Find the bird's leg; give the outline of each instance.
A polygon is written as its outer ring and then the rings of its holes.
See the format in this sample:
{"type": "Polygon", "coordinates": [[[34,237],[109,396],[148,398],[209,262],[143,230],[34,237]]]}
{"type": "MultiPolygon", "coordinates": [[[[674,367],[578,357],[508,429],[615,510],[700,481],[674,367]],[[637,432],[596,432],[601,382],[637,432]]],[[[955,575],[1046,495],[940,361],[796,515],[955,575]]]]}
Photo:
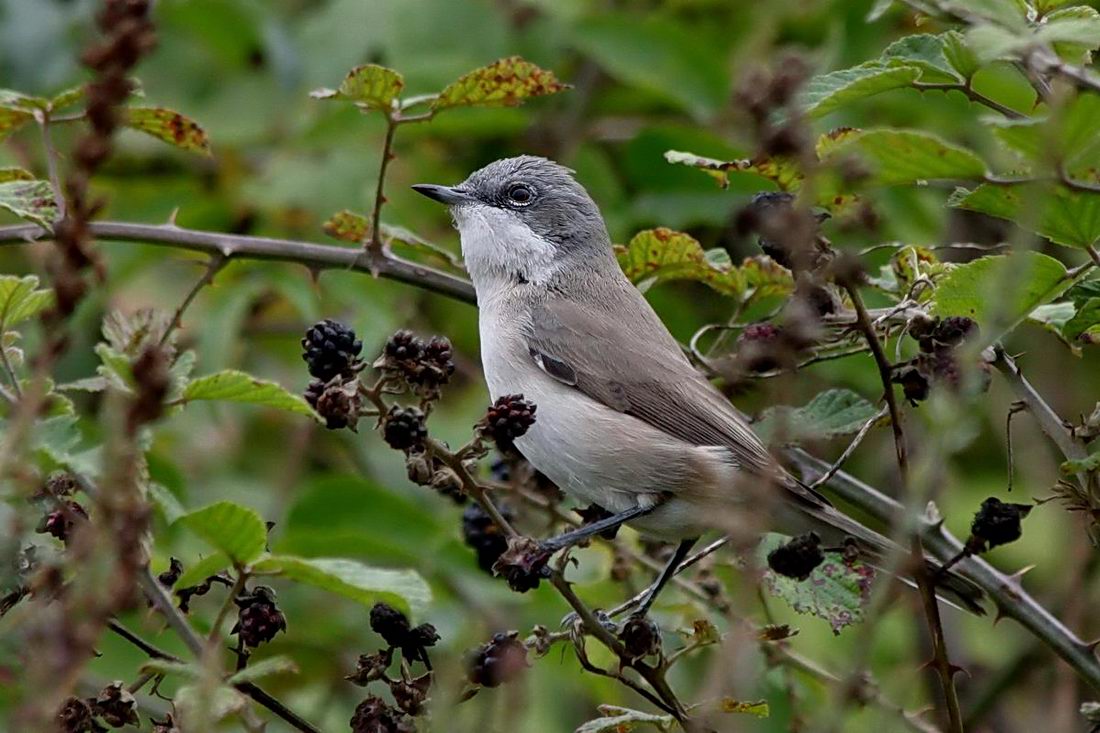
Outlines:
{"type": "Polygon", "coordinates": [[[572,546],[608,530],[616,528],[627,522],[650,513],[662,504],[657,503],[648,505],[639,505],[627,510],[601,519],[566,532],[541,543],[541,548],[551,553],[572,546]]]}
{"type": "Polygon", "coordinates": [[[646,591],[638,607],[631,615],[638,617],[644,617],[656,599],[661,590],[675,574],[677,570],[699,538],[697,537],[682,540],[674,552],[671,558],[656,580],[646,591]]]}

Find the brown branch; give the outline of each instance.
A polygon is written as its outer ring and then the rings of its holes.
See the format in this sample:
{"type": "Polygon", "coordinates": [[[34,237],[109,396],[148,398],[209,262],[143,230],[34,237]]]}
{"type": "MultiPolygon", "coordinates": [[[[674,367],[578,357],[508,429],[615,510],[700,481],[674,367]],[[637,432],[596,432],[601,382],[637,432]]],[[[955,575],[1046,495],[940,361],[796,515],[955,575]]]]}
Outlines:
{"type": "Polygon", "coordinates": [[[381,156],[372,217],[370,238],[368,246],[368,250],[372,260],[382,256],[381,228],[380,219],[381,210],[386,200],[384,189],[385,177],[389,163],[395,156],[392,151],[395,133],[398,123],[395,117],[396,113],[386,114],[386,129],[381,156]]]}
{"type": "Polygon", "coordinates": [[[158,345],[162,347],[167,343],[173,331],[181,327],[183,314],[203,288],[211,284],[216,276],[227,264],[227,258],[220,253],[211,256],[202,276],[189,291],[175,311],[171,320],[161,337],[158,345]]]}
{"type": "Polygon", "coordinates": [[[969,83],[936,83],[914,82],[910,85],[919,91],[959,91],[972,101],[985,106],[996,111],[1009,119],[1026,119],[1025,115],[990,98],[974,90],[969,83]]]}

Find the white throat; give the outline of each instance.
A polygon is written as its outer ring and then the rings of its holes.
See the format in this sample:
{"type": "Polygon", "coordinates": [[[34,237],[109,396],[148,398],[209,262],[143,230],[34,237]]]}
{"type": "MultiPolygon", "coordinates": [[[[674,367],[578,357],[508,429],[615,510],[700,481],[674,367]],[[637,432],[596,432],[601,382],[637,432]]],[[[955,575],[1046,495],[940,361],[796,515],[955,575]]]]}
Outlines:
{"type": "Polygon", "coordinates": [[[513,212],[481,204],[468,204],[455,208],[454,213],[455,225],[460,234],[463,258],[474,285],[480,296],[522,281],[538,284],[546,282],[557,268],[554,262],[555,246],[535,233],[513,212]]]}

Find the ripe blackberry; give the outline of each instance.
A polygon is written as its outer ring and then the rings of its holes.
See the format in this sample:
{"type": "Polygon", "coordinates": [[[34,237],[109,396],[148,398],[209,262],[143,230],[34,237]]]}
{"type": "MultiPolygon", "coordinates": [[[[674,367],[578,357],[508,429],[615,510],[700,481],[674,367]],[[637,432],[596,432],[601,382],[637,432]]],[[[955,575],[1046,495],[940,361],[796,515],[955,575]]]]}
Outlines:
{"type": "MultiPolygon", "coordinates": [[[[475,502],[470,504],[463,513],[462,522],[464,542],[476,552],[478,564],[481,569],[491,573],[495,563],[507,549],[508,545],[507,539],[480,505],[475,502]]],[[[514,513],[508,504],[498,504],[497,509],[510,523],[514,518],[514,513]]]]}
{"type": "Polygon", "coordinates": [[[370,614],[370,627],[383,638],[388,645],[393,648],[399,648],[406,643],[411,630],[408,619],[405,614],[386,603],[376,603],[372,608],[370,614]]]}
{"type": "Polygon", "coordinates": [[[420,359],[426,345],[409,330],[398,330],[388,339],[384,347],[384,356],[396,361],[415,361],[420,359]]]}
{"type": "Polygon", "coordinates": [[[434,336],[423,348],[421,355],[412,373],[406,376],[409,382],[429,389],[438,387],[448,383],[455,370],[455,366],[453,358],[453,349],[449,340],[439,336],[434,336]]]}
{"type": "Polygon", "coordinates": [[[468,658],[468,678],[471,683],[485,687],[492,688],[517,679],[528,666],[527,659],[527,649],[518,638],[518,632],[513,631],[505,633],[496,633],[491,640],[474,651],[468,658]]]}
{"type": "Polygon", "coordinates": [[[301,342],[304,351],[303,357],[312,376],[325,382],[341,374],[349,375],[353,373],[362,349],[362,342],[357,339],[354,331],[342,324],[330,319],[326,319],[309,328],[301,342]]]}
{"type": "Polygon", "coordinates": [[[767,563],[772,570],[781,575],[799,580],[805,580],[817,566],[824,562],[824,554],[820,546],[821,539],[815,532],[809,532],[795,537],[771,551],[767,557],[767,563]]]}
{"type": "Polygon", "coordinates": [[[514,440],[524,435],[536,421],[535,413],[538,406],[526,400],[522,394],[500,396],[488,409],[484,418],[476,427],[479,433],[492,439],[499,448],[506,450],[512,448],[514,440]]]}
{"type": "Polygon", "coordinates": [[[1005,503],[994,497],[989,497],[983,502],[972,523],[970,541],[966,544],[975,552],[983,552],[997,546],[1010,543],[1020,538],[1022,534],[1021,520],[1030,513],[1032,506],[1027,504],[1005,503]]]}
{"type": "Polygon", "coordinates": [[[382,429],[385,442],[395,449],[402,450],[409,450],[422,446],[427,436],[427,431],[423,412],[419,409],[414,407],[402,407],[394,405],[383,419],[382,429]]]}
{"type": "Polygon", "coordinates": [[[618,633],[618,637],[629,657],[635,659],[659,653],[661,641],[658,625],[644,616],[631,616],[624,624],[622,630],[618,633]]]}
{"type": "Polygon", "coordinates": [[[80,504],[72,500],[64,502],[63,506],[50,512],[43,517],[36,529],[36,533],[47,534],[67,543],[75,526],[79,523],[88,520],[88,514],[80,504]]]}
{"type": "Polygon", "coordinates": [[[286,618],[276,605],[276,598],[274,590],[266,586],[257,586],[249,593],[243,594],[234,600],[239,609],[238,621],[230,633],[238,633],[239,639],[249,648],[254,648],[263,643],[272,641],[279,631],[285,632],[287,627],[286,618]]]}
{"type": "Polygon", "coordinates": [[[407,718],[387,705],[382,699],[372,695],[361,702],[357,707],[350,721],[351,733],[415,733],[415,725],[407,718]]]}
{"type": "Polygon", "coordinates": [[[136,705],[136,699],[126,688],[123,682],[117,681],[103,688],[92,704],[94,715],[101,719],[112,728],[119,728],[129,725],[139,725],[139,720],[136,705]]]}
{"type": "Polygon", "coordinates": [[[70,696],[63,704],[56,717],[58,729],[62,733],[105,733],[106,729],[94,719],[91,705],[87,701],[70,696]]]}
{"type": "Polygon", "coordinates": [[[427,668],[431,670],[431,666],[426,649],[432,647],[441,639],[437,629],[431,623],[423,623],[411,629],[401,649],[403,656],[410,662],[418,659],[424,662],[427,668]]]}

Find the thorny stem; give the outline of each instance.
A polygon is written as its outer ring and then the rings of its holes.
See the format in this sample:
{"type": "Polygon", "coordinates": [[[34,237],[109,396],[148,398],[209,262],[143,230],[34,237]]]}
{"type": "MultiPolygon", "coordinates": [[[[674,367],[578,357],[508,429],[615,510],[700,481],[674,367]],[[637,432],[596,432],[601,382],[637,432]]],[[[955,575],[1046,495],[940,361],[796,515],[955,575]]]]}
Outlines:
{"type": "Polygon", "coordinates": [[[368,250],[372,259],[379,257],[382,253],[380,213],[386,200],[384,192],[385,177],[389,163],[395,156],[392,150],[397,124],[396,111],[386,115],[386,122],[387,126],[383,143],[371,223],[371,230],[368,250]]]}
{"type": "Polygon", "coordinates": [[[227,257],[220,252],[211,256],[201,277],[190,290],[175,311],[169,324],[159,341],[158,346],[164,347],[173,332],[182,325],[182,318],[184,313],[194,300],[202,289],[212,283],[216,275],[224,268],[228,261],[227,257]]]}
{"type": "MultiPolygon", "coordinates": [[[[954,668],[950,662],[933,581],[925,568],[923,543],[919,532],[913,532],[909,542],[913,576],[918,587],[933,643],[933,658],[932,663],[938,674],[946,705],[951,733],[963,733],[962,713],[953,679],[954,668]]],[[[907,491],[909,487],[909,465],[900,413],[892,381],[892,368],[857,288],[853,283],[841,283],[851,300],[857,316],[857,328],[863,333],[877,365],[893,430],[897,462],[903,490],[907,491]]]]}

